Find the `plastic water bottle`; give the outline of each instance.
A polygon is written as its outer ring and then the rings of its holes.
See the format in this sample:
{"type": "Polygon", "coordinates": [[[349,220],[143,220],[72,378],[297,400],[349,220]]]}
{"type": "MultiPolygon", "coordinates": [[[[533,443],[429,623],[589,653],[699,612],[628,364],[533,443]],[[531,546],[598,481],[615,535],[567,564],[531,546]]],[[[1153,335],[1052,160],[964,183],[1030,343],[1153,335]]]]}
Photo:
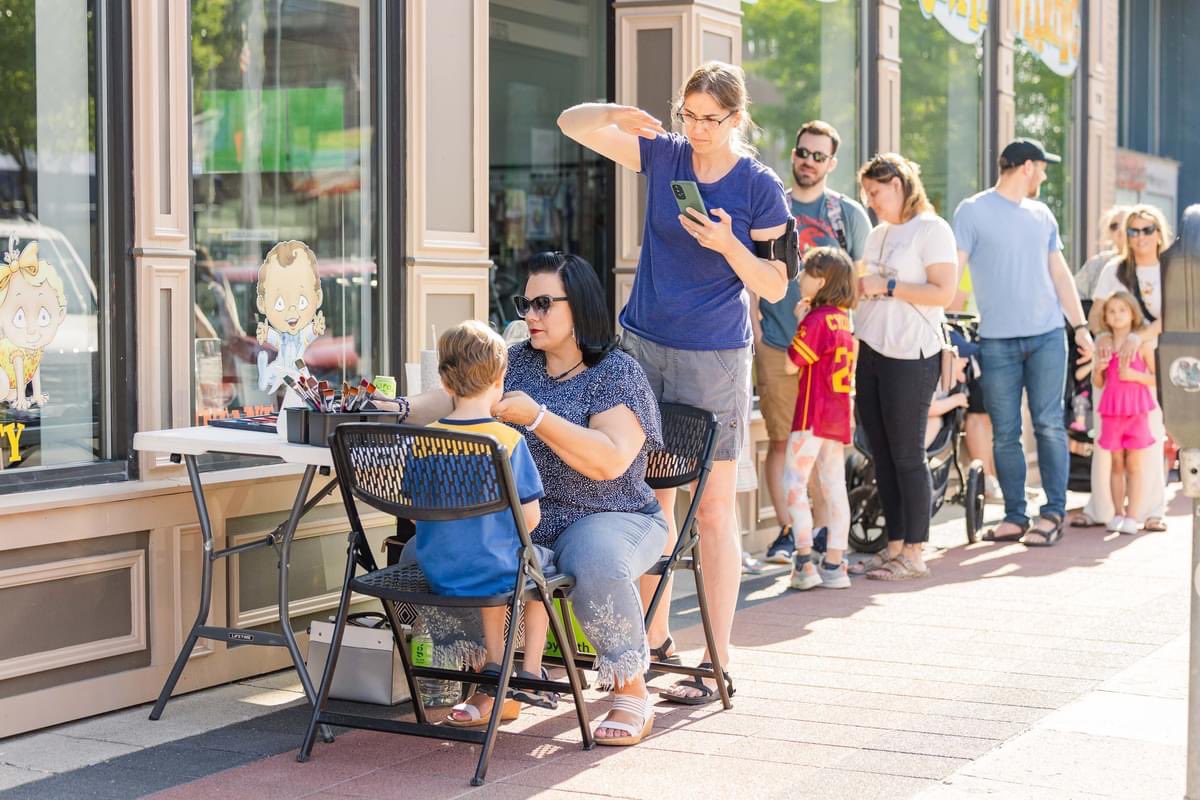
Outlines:
{"type": "MultiPolygon", "coordinates": [[[[436,667],[451,669],[460,666],[452,663],[446,663],[448,659],[439,659],[432,639],[422,620],[418,619],[411,638],[411,657],[414,667],[436,667]]],[[[422,696],[422,701],[426,707],[441,707],[453,705],[458,701],[460,690],[459,682],[425,678],[417,678],[417,684],[422,696]]]]}
{"type": "Polygon", "coordinates": [[[1091,426],[1091,413],[1092,409],[1090,399],[1087,392],[1082,392],[1074,397],[1072,401],[1072,409],[1073,421],[1070,427],[1074,430],[1083,432],[1089,430],[1091,426]]]}

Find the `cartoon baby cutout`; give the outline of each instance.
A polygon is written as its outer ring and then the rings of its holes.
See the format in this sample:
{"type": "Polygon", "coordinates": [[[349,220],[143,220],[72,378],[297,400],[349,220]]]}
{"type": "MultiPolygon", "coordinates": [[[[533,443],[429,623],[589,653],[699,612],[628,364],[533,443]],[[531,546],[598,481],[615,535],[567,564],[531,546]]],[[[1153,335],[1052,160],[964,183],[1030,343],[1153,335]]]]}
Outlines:
{"type": "Polygon", "coordinates": [[[302,357],[308,345],[324,333],[325,327],[324,315],[319,310],[323,299],[315,253],[303,242],[292,240],[279,243],[269,251],[260,267],[257,288],[257,309],[268,320],[257,324],[257,341],[275,348],[277,356],[269,362],[269,353],[263,349],[257,356],[260,390],[274,394],[282,384],[284,376],[295,373],[295,361],[302,357]]]}
{"type": "Polygon", "coordinates": [[[38,259],[37,242],[30,242],[19,254],[9,251],[0,267],[0,401],[21,410],[35,406],[44,407],[50,398],[41,389],[41,361],[45,349],[53,339],[66,317],[66,301],[63,282],[52,265],[38,259]],[[32,385],[32,397],[27,397],[27,389],[32,385]]]}

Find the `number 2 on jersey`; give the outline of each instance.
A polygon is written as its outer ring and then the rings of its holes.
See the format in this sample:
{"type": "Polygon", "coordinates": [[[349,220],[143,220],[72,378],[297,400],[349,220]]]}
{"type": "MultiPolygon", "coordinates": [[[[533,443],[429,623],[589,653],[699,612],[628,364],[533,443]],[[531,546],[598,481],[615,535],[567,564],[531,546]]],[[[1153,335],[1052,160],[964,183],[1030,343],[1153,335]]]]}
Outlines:
{"type": "Polygon", "coordinates": [[[837,347],[834,356],[834,366],[837,367],[831,376],[832,388],[835,393],[850,394],[852,390],[852,377],[851,373],[852,363],[852,352],[850,348],[844,347],[837,347]]]}

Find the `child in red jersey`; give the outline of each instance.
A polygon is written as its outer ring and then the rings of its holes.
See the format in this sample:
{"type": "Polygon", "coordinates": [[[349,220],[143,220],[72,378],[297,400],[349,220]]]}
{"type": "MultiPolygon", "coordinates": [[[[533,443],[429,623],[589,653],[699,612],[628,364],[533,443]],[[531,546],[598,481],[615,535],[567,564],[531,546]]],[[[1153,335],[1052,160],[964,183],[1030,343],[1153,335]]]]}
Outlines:
{"type": "Polygon", "coordinates": [[[835,247],[819,247],[806,251],[800,283],[802,304],[811,309],[802,316],[787,354],[798,370],[799,392],[787,448],[785,482],[788,509],[792,517],[796,544],[790,587],[805,591],[817,586],[848,589],[850,582],[844,557],[848,541],[850,514],[844,475],[844,447],[851,439],[851,398],[856,348],[847,311],[856,304],[854,266],[844,251],[835,247]],[[814,466],[818,472],[820,488],[828,513],[828,547],[821,563],[814,560],[812,548],[812,518],[807,486],[814,466]]]}

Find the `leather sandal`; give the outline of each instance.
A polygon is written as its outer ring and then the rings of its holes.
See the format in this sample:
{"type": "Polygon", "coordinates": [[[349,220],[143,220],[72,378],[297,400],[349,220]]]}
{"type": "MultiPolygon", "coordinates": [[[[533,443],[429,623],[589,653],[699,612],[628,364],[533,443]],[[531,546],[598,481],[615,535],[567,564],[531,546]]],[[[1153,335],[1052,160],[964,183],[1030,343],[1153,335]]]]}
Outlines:
{"type": "MultiPolygon", "coordinates": [[[[652,664],[655,662],[677,666],[683,664],[678,654],[668,652],[674,649],[674,643],[672,637],[668,635],[660,646],[649,648],[650,660],[652,664]]],[[[667,674],[667,671],[654,669],[653,666],[644,673],[644,678],[647,682],[660,675],[667,674]]]]}
{"type": "MultiPolygon", "coordinates": [[[[695,706],[704,705],[719,700],[720,696],[719,692],[715,689],[708,687],[698,675],[686,680],[681,680],[670,688],[683,687],[698,689],[701,694],[694,696],[676,694],[668,689],[659,691],[659,696],[666,701],[678,704],[695,706]]],[[[722,672],[727,688],[727,693],[731,698],[736,693],[731,677],[727,671],[722,672]]],[[[711,671],[713,667],[711,662],[702,662],[697,666],[701,669],[707,669],[711,671]]]]}
{"type": "MultiPolygon", "coordinates": [[[[476,705],[464,701],[455,705],[451,709],[451,715],[444,720],[444,724],[458,728],[474,728],[487,726],[490,720],[491,709],[484,715],[476,705]],[[457,719],[452,716],[455,713],[464,713],[468,715],[468,719],[457,719]]],[[[518,718],[521,710],[521,703],[510,697],[506,697],[503,702],[500,718],[502,722],[512,721],[518,718]]],[[[500,676],[500,665],[490,662],[479,672],[483,674],[500,676]]],[[[480,686],[477,693],[494,698],[496,693],[496,686],[480,686]]]]}

